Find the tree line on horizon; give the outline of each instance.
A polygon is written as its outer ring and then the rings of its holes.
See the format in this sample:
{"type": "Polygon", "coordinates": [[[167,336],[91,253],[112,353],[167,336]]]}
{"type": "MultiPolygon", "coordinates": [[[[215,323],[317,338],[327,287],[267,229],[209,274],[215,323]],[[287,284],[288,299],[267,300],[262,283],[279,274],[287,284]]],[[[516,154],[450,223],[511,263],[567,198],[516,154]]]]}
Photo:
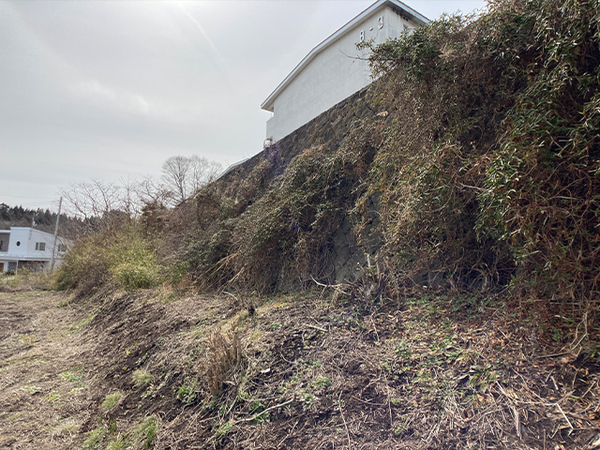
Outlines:
{"type": "MultiPolygon", "coordinates": [[[[53,234],[57,218],[57,213],[50,211],[50,209],[39,208],[35,209],[25,208],[21,205],[15,206],[11,206],[5,203],[0,203],[0,229],[7,230],[13,227],[30,227],[53,234]]],[[[81,219],[61,213],[60,220],[60,235],[70,239],[76,236],[79,230],[85,226],[81,219]]]]}

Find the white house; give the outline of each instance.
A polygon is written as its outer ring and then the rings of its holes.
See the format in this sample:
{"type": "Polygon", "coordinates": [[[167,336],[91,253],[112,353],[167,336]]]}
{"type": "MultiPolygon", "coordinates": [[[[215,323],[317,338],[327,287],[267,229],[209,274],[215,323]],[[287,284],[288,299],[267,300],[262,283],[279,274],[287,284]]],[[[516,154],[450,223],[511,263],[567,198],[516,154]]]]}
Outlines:
{"type": "Polygon", "coordinates": [[[368,50],[357,50],[357,44],[366,41],[378,44],[400,36],[403,31],[412,29],[428,22],[428,19],[400,1],[394,0],[379,0],[313,49],[296,67],[261,105],[262,109],[274,113],[267,123],[267,138],[274,142],[286,136],[319,115],[368,85],[372,82],[368,61],[368,50]]]}
{"type": "Polygon", "coordinates": [[[54,249],[54,237],[52,234],[28,227],[11,227],[10,230],[0,230],[0,273],[15,273],[20,268],[25,267],[34,270],[38,270],[50,268],[52,259],[52,253],[55,249],[55,265],[60,264],[67,249],[72,243],[68,240],[57,236],[56,245],[54,249]]]}

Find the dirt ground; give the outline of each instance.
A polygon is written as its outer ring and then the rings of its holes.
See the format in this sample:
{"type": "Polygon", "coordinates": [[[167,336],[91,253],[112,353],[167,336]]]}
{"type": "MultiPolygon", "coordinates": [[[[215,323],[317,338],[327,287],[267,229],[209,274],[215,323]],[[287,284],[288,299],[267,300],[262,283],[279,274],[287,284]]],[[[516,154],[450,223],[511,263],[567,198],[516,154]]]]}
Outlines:
{"type": "Polygon", "coordinates": [[[230,294],[221,296],[179,295],[167,292],[112,293],[95,299],[78,300],[45,291],[0,292],[0,448],[15,449],[183,449],[202,448],[261,449],[309,448],[330,449],[600,449],[600,347],[597,328],[557,327],[550,330],[519,317],[491,299],[454,297],[439,293],[419,293],[389,304],[323,296],[319,293],[262,298],[240,298],[230,294]]]}
{"type": "Polygon", "coordinates": [[[65,300],[64,296],[42,291],[24,291],[20,292],[0,292],[0,448],[31,449],[69,448],[78,434],[81,426],[89,416],[85,382],[87,368],[81,365],[80,356],[86,351],[86,344],[74,337],[76,323],[81,320],[81,312],[74,307],[60,306],[65,300]]]}

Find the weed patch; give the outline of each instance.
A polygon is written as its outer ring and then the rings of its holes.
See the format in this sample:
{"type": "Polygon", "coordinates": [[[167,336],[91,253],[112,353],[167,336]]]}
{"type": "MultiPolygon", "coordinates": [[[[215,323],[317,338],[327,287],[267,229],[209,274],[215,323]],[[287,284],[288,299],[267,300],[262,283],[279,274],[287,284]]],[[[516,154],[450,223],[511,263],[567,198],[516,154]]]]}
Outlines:
{"type": "Polygon", "coordinates": [[[208,387],[211,395],[218,395],[221,391],[223,384],[231,373],[238,365],[242,356],[240,339],[235,331],[229,336],[223,335],[219,330],[215,330],[211,335],[209,339],[208,349],[208,369],[207,373],[208,387]]]}
{"type": "Polygon", "coordinates": [[[120,392],[116,392],[109,394],[105,397],[104,401],[101,404],[101,408],[106,411],[108,411],[115,407],[119,402],[123,396],[124,395],[120,392]]]}
{"type": "Polygon", "coordinates": [[[132,383],[138,388],[147,386],[152,381],[153,377],[151,373],[142,369],[138,369],[133,372],[132,377],[132,383]]]}
{"type": "Polygon", "coordinates": [[[98,288],[108,285],[115,285],[127,290],[143,289],[157,286],[161,280],[159,275],[161,271],[157,260],[153,243],[146,237],[136,225],[129,225],[119,228],[106,230],[79,241],[67,254],[64,262],[57,270],[55,281],[56,288],[60,290],[75,289],[80,296],[88,295],[98,288]]]}

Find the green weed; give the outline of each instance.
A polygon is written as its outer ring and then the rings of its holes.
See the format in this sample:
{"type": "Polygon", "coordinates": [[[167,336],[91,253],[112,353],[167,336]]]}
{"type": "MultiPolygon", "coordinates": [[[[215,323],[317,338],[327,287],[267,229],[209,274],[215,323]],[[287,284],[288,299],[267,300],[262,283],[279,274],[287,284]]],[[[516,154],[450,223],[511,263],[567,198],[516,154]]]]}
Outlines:
{"type": "Polygon", "coordinates": [[[218,437],[222,437],[226,435],[231,429],[233,425],[231,423],[227,422],[221,425],[220,425],[215,434],[218,437]]]}
{"type": "Polygon", "coordinates": [[[318,376],[311,384],[314,390],[319,390],[327,388],[331,386],[332,385],[331,380],[328,376],[318,376]]]}
{"type": "Polygon", "coordinates": [[[390,403],[394,406],[398,407],[402,405],[406,401],[404,401],[400,398],[395,398],[393,397],[389,399],[390,403]]]}
{"type": "Polygon", "coordinates": [[[99,448],[99,445],[102,440],[108,433],[105,427],[99,427],[87,433],[88,437],[83,443],[83,450],[95,450],[99,448]]]}
{"type": "Polygon", "coordinates": [[[123,396],[124,395],[120,392],[115,392],[107,395],[101,405],[102,409],[107,411],[111,409],[120,401],[123,396]]]}
{"type": "Polygon", "coordinates": [[[20,391],[21,390],[28,393],[34,394],[38,393],[42,391],[42,388],[38,386],[28,385],[24,385],[20,387],[20,391]]]}
{"type": "Polygon", "coordinates": [[[98,313],[94,312],[87,317],[79,322],[75,323],[69,327],[69,331],[78,331],[79,329],[88,325],[93,321],[97,314],[98,313]]]}
{"type": "Polygon", "coordinates": [[[177,392],[177,399],[185,404],[189,404],[193,403],[196,399],[196,391],[193,386],[185,384],[180,386],[177,392]]]}
{"type": "Polygon", "coordinates": [[[149,384],[152,380],[152,374],[144,369],[136,369],[132,374],[131,378],[133,384],[137,387],[144,387],[149,384]]]}
{"type": "Polygon", "coordinates": [[[143,419],[141,422],[136,428],[133,434],[134,441],[141,443],[145,449],[150,449],[156,437],[157,432],[160,424],[158,420],[153,416],[143,419]]]}
{"type": "Polygon", "coordinates": [[[59,377],[69,382],[73,383],[81,381],[84,377],[84,374],[80,372],[83,368],[79,366],[66,371],[59,373],[59,377]]]}
{"type": "Polygon", "coordinates": [[[30,346],[34,344],[36,342],[37,338],[32,334],[27,334],[25,335],[21,335],[19,338],[19,340],[22,344],[26,346],[30,346]]]}
{"type": "Polygon", "coordinates": [[[126,449],[129,445],[127,438],[124,436],[119,435],[114,439],[112,440],[106,445],[105,450],[121,450],[126,449]]]}

